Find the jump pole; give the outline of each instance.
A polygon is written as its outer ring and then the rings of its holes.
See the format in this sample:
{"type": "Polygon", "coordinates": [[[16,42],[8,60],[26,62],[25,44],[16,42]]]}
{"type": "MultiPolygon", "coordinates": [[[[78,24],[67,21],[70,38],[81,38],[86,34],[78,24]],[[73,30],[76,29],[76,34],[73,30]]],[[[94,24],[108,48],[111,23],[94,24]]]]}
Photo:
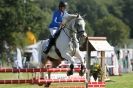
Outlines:
{"type": "MultiPolygon", "coordinates": [[[[51,82],[54,83],[61,83],[76,82],[85,82],[85,79],[83,78],[79,79],[33,79],[25,80],[27,79],[23,80],[25,79],[21,80],[0,80],[0,84],[27,84],[25,83],[34,84],[43,84],[51,82]]],[[[104,83],[102,82],[88,82],[88,87],[86,88],[105,88],[105,81],[104,83]]],[[[71,86],[73,87],[58,87],[61,88],[84,88],[84,86],[73,86],[75,87],[71,86]]]]}
{"type": "MultiPolygon", "coordinates": [[[[33,68],[29,69],[29,68],[22,69],[18,69],[6,68],[0,68],[0,73],[4,73],[13,72],[21,72],[25,73],[30,72],[65,72],[70,70],[70,68],[33,68]]],[[[75,72],[79,72],[80,70],[80,68],[74,68],[73,71],[75,72]]]]}
{"type": "Polygon", "coordinates": [[[91,60],[90,59],[91,55],[91,51],[89,50],[90,44],[89,46],[89,41],[87,39],[87,43],[86,46],[87,52],[86,65],[86,78],[85,85],[86,83],[85,88],[88,88],[88,83],[90,80],[90,66],[91,60]]]}
{"type": "MultiPolygon", "coordinates": [[[[97,51],[95,50],[99,51],[100,49],[101,55],[101,66],[103,71],[105,71],[105,52],[106,48],[100,48],[103,47],[104,47],[101,43],[101,41],[106,41],[106,37],[87,37],[87,41],[86,45],[87,43],[86,48],[87,53],[86,64],[86,88],[88,88],[88,82],[90,82],[90,71],[91,57],[91,51],[97,51]],[[98,46],[99,45],[100,46],[99,48],[98,46]],[[96,44],[98,43],[98,45],[96,44]]],[[[105,74],[104,72],[101,78],[101,81],[104,82],[105,80],[105,74]]],[[[110,48],[109,43],[108,45],[106,42],[102,42],[106,45],[107,44],[109,47],[107,48],[110,48]]]]}
{"type": "Polygon", "coordinates": [[[79,79],[32,79],[26,80],[28,79],[18,80],[0,80],[0,84],[21,84],[30,83],[35,84],[44,83],[42,84],[51,82],[54,83],[60,83],[64,82],[62,83],[66,82],[64,83],[71,82],[85,82],[85,79],[83,78],[79,79]]]}

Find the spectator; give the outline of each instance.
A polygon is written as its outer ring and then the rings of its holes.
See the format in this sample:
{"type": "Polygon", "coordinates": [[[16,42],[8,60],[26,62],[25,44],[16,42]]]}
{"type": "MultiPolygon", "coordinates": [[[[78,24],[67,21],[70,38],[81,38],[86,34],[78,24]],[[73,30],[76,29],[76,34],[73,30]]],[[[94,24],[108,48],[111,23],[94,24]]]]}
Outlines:
{"type": "Polygon", "coordinates": [[[36,39],[35,35],[31,32],[31,27],[28,27],[26,30],[28,31],[26,33],[28,45],[31,45],[36,43],[36,39]]]}

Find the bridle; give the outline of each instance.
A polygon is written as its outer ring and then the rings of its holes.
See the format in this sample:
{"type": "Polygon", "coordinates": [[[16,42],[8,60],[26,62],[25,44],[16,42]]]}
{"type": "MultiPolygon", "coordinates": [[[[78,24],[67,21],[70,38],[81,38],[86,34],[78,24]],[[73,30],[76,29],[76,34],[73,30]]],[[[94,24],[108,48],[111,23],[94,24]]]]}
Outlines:
{"type": "MultiPolygon", "coordinates": [[[[75,31],[71,28],[66,27],[66,24],[61,28],[68,37],[70,39],[71,39],[71,35],[70,37],[66,32],[65,29],[69,30],[72,34],[73,33],[78,34],[76,35],[86,32],[84,31],[79,31],[78,28],[74,28],[77,30],[75,31]]],[[[77,21],[76,19],[74,24],[76,24],[76,20],[77,21]]],[[[77,23],[77,25],[78,25],[78,24],[77,23]]]]}

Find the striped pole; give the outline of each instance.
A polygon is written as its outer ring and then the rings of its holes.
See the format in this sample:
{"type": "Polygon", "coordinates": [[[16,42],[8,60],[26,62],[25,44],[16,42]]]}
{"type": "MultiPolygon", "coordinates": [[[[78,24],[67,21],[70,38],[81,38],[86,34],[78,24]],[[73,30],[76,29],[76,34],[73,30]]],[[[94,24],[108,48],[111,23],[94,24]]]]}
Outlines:
{"type": "MultiPolygon", "coordinates": [[[[70,66],[70,64],[61,64],[57,67],[66,67],[70,66]]],[[[82,65],[80,64],[74,64],[74,66],[80,67],[82,65]]],[[[46,68],[47,67],[53,66],[50,64],[46,64],[46,68]]]]}
{"type": "Polygon", "coordinates": [[[38,81],[33,80],[29,79],[31,80],[0,80],[0,84],[19,84],[32,83],[36,83],[38,81]]]}
{"type": "MultiPolygon", "coordinates": [[[[27,69],[29,68],[21,69],[17,69],[5,68],[1,68],[0,71],[0,73],[15,72],[25,72],[23,73],[32,72],[65,72],[70,70],[70,68],[33,68],[27,69]]],[[[78,72],[80,71],[80,68],[74,68],[73,71],[78,72]]]]}
{"type": "Polygon", "coordinates": [[[81,78],[82,79],[46,79],[48,80],[43,79],[39,79],[38,82],[39,83],[48,83],[52,82],[56,83],[60,83],[64,82],[62,83],[67,82],[65,83],[70,82],[85,82],[85,79],[81,78]]]}
{"type": "MultiPolygon", "coordinates": [[[[0,80],[0,84],[24,84],[28,83],[33,84],[39,84],[42,83],[40,84],[51,83],[60,83],[64,82],[62,83],[73,82],[85,82],[85,79],[81,78],[82,79],[37,79],[23,80],[0,80]]],[[[105,88],[105,82],[88,82],[88,88],[105,88]]],[[[74,86],[76,87],[64,87],[67,88],[85,88],[80,86],[81,87],[76,86],[78,87],[74,86]]],[[[61,88],[65,88],[63,87],[58,87],[61,88]]]]}
{"type": "Polygon", "coordinates": [[[83,86],[75,86],[69,87],[71,86],[67,86],[63,87],[55,87],[58,88],[86,88],[83,86]]]}
{"type": "Polygon", "coordinates": [[[51,82],[52,83],[58,83],[67,82],[65,83],[70,82],[85,82],[85,79],[81,78],[82,79],[32,79],[26,80],[28,79],[22,80],[0,80],[0,84],[22,84],[29,83],[36,84],[43,83],[43,84],[51,82]]]}

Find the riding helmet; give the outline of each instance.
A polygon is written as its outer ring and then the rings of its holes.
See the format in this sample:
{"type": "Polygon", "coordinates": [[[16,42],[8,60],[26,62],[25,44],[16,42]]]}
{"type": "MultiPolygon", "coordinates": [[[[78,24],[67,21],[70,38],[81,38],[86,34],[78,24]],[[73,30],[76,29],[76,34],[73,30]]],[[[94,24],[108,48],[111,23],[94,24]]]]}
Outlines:
{"type": "Polygon", "coordinates": [[[69,4],[67,2],[61,1],[60,0],[59,7],[65,7],[69,4]]]}

